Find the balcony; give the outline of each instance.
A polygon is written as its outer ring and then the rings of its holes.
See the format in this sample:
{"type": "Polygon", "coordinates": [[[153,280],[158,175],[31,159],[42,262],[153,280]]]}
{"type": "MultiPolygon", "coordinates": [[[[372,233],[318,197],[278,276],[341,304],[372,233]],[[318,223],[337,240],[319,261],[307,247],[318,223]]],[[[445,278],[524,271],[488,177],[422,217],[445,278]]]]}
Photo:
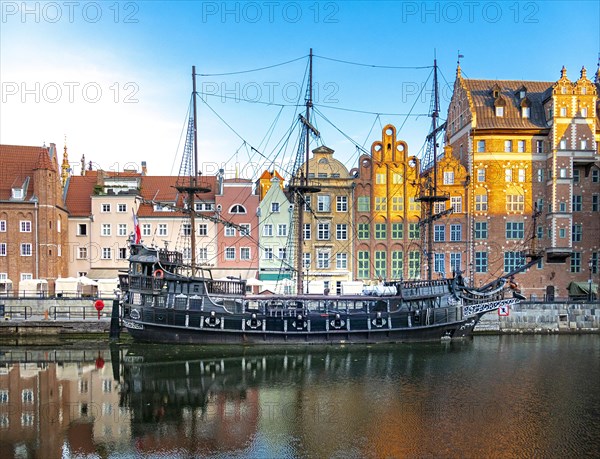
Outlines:
{"type": "Polygon", "coordinates": [[[547,263],[565,263],[566,259],[570,257],[573,251],[571,247],[545,247],[546,259],[547,263]]]}

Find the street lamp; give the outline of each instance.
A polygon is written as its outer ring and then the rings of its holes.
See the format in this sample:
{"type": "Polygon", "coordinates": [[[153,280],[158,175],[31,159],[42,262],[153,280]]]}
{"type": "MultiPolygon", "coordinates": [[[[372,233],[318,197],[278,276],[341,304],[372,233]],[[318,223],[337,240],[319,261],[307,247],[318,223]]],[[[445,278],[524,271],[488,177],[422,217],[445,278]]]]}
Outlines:
{"type": "Polygon", "coordinates": [[[588,265],[589,269],[589,276],[588,280],[589,292],[588,291],[589,301],[591,302],[593,298],[592,291],[592,269],[593,265],[592,258],[590,257],[588,265]]]}

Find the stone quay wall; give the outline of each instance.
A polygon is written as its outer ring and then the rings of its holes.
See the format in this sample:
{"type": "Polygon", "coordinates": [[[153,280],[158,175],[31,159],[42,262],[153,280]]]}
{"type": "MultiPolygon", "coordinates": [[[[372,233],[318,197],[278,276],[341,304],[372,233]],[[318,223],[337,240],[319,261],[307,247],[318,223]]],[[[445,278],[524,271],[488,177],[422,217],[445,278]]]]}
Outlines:
{"type": "Polygon", "coordinates": [[[502,316],[497,312],[491,312],[484,315],[474,330],[475,334],[491,333],[495,334],[502,333],[510,334],[519,333],[536,333],[540,334],[551,333],[600,333],[600,301],[592,302],[556,302],[552,303],[522,302],[512,306],[509,310],[507,316],[502,316]]]}

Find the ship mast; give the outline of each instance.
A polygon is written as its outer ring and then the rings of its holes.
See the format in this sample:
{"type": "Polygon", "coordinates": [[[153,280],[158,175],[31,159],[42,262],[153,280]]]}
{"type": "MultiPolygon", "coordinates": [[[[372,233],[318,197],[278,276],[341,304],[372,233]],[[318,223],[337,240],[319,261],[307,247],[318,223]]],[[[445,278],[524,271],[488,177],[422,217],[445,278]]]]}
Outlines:
{"type": "Polygon", "coordinates": [[[431,149],[432,155],[431,162],[427,162],[426,167],[431,167],[427,180],[426,189],[422,191],[420,195],[417,199],[426,205],[425,213],[426,217],[419,224],[426,227],[426,246],[427,268],[427,279],[431,281],[433,270],[433,243],[434,229],[433,222],[443,216],[452,213],[452,208],[448,209],[436,214],[434,212],[434,207],[436,202],[443,202],[449,199],[448,194],[438,194],[437,179],[437,133],[445,128],[445,122],[438,127],[439,107],[439,99],[437,69],[437,59],[434,58],[434,76],[433,80],[434,92],[432,103],[432,129],[430,133],[427,137],[431,149]]]}
{"type": "MultiPolygon", "coordinates": [[[[193,278],[196,274],[196,244],[195,213],[195,197],[196,193],[207,193],[211,189],[200,185],[198,181],[198,159],[197,136],[197,110],[196,99],[197,99],[195,66],[192,66],[192,117],[190,120],[192,126],[193,148],[193,158],[191,166],[189,168],[189,177],[188,184],[184,184],[174,187],[187,198],[186,202],[185,211],[189,213],[191,229],[190,233],[191,243],[191,274],[193,278]]],[[[183,157],[182,164],[189,163],[190,158],[183,157]]]]}
{"type": "Polygon", "coordinates": [[[320,135],[318,131],[310,122],[310,112],[312,107],[313,61],[313,51],[311,47],[309,55],[309,69],[307,93],[305,100],[306,103],[305,116],[299,115],[303,131],[300,137],[300,142],[295,164],[294,169],[294,173],[299,173],[300,177],[292,177],[289,188],[290,192],[293,192],[296,212],[297,210],[296,247],[296,290],[297,294],[303,293],[303,235],[305,195],[321,191],[318,187],[310,186],[308,182],[309,170],[310,138],[311,133],[317,137],[320,135]],[[302,155],[304,155],[304,171],[300,170],[302,155]]]}

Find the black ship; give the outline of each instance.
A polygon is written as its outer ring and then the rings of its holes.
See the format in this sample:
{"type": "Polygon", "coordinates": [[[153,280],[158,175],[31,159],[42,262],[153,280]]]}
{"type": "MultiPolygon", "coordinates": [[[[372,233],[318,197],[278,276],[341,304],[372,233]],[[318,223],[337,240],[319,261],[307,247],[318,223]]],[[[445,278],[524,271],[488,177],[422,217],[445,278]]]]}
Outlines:
{"type": "MultiPolygon", "coordinates": [[[[250,295],[246,293],[246,281],[239,279],[213,279],[210,270],[194,267],[195,246],[192,231],[192,266],[184,265],[182,252],[148,246],[137,240],[131,240],[128,273],[119,275],[122,294],[122,324],[136,341],[161,343],[232,344],[276,344],[376,343],[417,342],[468,338],[484,313],[513,305],[523,298],[509,281],[516,273],[526,270],[538,261],[541,255],[534,253],[535,235],[532,243],[530,261],[515,270],[478,289],[468,287],[459,272],[447,279],[431,279],[431,236],[427,253],[429,279],[382,282],[376,289],[360,295],[319,295],[298,293],[294,295],[250,295]]],[[[436,193],[435,179],[436,135],[443,126],[437,126],[438,103],[436,91],[433,115],[433,128],[428,140],[433,140],[433,184],[419,197],[427,211],[421,223],[430,228],[433,221],[442,215],[433,213],[434,203],[449,199],[436,193]]],[[[309,186],[307,169],[291,180],[290,187],[302,223],[303,196],[319,190],[309,186]]],[[[204,191],[198,180],[198,172],[194,170],[186,184],[176,189],[188,196],[187,209],[194,209],[194,197],[204,191]]],[[[310,92],[306,104],[306,117],[300,116],[306,135],[306,165],[308,169],[308,138],[310,131],[315,131],[309,120],[312,103],[310,92]]],[[[296,269],[297,292],[303,292],[302,269],[296,269]]],[[[194,135],[194,164],[198,164],[196,142],[194,135]]],[[[189,212],[194,229],[194,210],[189,212]]],[[[434,73],[434,84],[437,89],[437,73],[434,73]]],[[[309,89],[312,83],[312,58],[311,67],[309,89]]],[[[298,253],[298,267],[302,261],[298,253]]],[[[196,110],[194,97],[194,124],[196,110]]]]}

